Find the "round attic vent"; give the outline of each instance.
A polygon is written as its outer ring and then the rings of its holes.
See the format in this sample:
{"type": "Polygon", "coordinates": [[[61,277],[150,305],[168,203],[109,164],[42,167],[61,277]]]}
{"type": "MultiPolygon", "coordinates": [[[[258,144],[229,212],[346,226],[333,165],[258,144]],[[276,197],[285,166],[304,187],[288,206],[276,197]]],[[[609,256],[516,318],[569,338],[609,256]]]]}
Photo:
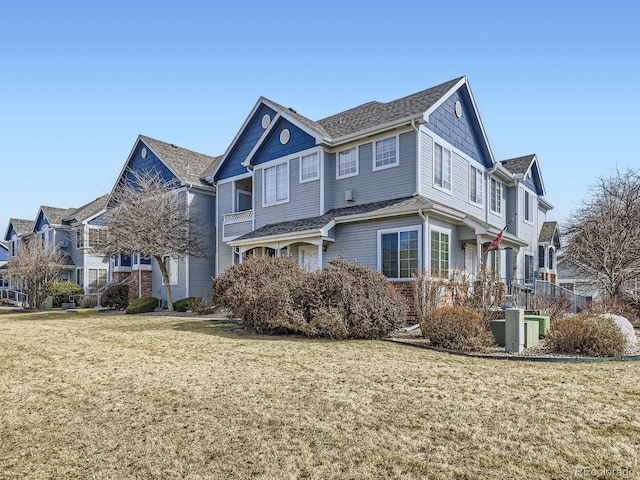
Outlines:
{"type": "Polygon", "coordinates": [[[460,101],[456,101],[455,106],[455,114],[457,118],[460,118],[462,115],[462,106],[460,101]]]}
{"type": "Polygon", "coordinates": [[[267,114],[265,114],[262,118],[261,124],[263,129],[265,129],[270,125],[271,121],[271,117],[267,114]]]}
{"type": "Polygon", "coordinates": [[[280,136],[280,141],[283,145],[288,143],[290,139],[290,131],[287,129],[285,129],[281,131],[280,136]]]}
{"type": "Polygon", "coordinates": [[[141,151],[141,156],[143,159],[146,158],[147,154],[147,150],[145,146],[141,151]]]}

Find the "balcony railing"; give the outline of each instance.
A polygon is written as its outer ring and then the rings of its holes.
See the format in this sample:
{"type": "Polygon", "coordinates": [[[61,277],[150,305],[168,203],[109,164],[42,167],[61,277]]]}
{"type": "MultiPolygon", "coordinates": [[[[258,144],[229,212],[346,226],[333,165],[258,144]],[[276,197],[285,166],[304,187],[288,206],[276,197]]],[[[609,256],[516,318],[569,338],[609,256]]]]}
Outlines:
{"type": "Polygon", "coordinates": [[[253,210],[246,210],[244,211],[228,214],[223,215],[223,225],[245,222],[247,221],[251,221],[253,217],[253,210]]]}

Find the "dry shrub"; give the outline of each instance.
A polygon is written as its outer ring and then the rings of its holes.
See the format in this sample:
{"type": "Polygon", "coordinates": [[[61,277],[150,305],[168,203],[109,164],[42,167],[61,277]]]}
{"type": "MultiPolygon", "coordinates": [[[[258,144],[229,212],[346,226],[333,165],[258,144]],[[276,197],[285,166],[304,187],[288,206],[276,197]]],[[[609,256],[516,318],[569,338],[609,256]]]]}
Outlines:
{"type": "Polygon", "coordinates": [[[535,295],[535,305],[540,315],[548,316],[552,322],[558,320],[559,320],[572,313],[573,306],[570,300],[564,295],[553,296],[549,295],[535,295]]]}
{"type": "Polygon", "coordinates": [[[573,354],[579,354],[592,357],[615,357],[624,354],[627,342],[622,330],[618,327],[614,320],[591,312],[582,313],[552,322],[550,330],[546,337],[546,343],[550,350],[556,353],[573,354]]]}
{"type": "Polygon", "coordinates": [[[305,272],[293,258],[285,257],[255,257],[232,267],[215,279],[212,294],[212,303],[228,308],[233,316],[240,318],[246,328],[257,333],[272,334],[295,333],[313,337],[344,338],[382,338],[403,324],[405,301],[399,293],[389,288],[389,284],[383,275],[368,268],[337,259],[331,262],[325,269],[315,272],[305,272]]]}
{"type": "Polygon", "coordinates": [[[112,308],[126,308],[129,304],[129,285],[125,284],[115,284],[106,288],[101,298],[101,302],[103,306],[108,306],[112,308]]]}
{"type": "Polygon", "coordinates": [[[420,323],[423,336],[428,339],[432,345],[443,348],[464,351],[483,351],[495,344],[492,334],[487,329],[481,315],[475,311],[461,306],[446,306],[429,310],[420,323]]]}
{"type": "Polygon", "coordinates": [[[97,305],[97,297],[96,297],[92,295],[86,295],[88,296],[83,296],[80,302],[80,307],[83,308],[95,308],[97,305]]]}
{"type": "Polygon", "coordinates": [[[629,320],[635,328],[640,328],[640,306],[634,299],[628,298],[626,299],[607,299],[602,301],[594,302],[589,305],[588,311],[595,314],[610,313],[616,315],[622,316],[629,320]]]}

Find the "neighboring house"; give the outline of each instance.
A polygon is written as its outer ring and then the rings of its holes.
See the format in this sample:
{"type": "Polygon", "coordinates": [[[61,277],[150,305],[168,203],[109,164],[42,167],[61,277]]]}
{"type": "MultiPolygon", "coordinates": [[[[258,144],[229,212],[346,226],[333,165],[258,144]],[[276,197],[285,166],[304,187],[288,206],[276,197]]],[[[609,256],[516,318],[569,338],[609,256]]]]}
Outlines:
{"type": "MultiPolygon", "coordinates": [[[[71,208],[67,209],[47,206],[41,206],[36,217],[32,233],[35,237],[36,241],[40,241],[44,247],[49,248],[53,247],[58,249],[62,253],[68,253],[69,241],[69,227],[63,224],[63,218],[75,210],[71,208]]],[[[76,267],[71,256],[67,256],[63,271],[59,275],[59,279],[71,281],[76,281],[75,277],[76,267]]]]}
{"type": "Polygon", "coordinates": [[[96,250],[101,236],[107,234],[104,226],[91,224],[94,220],[104,213],[109,196],[106,194],[79,208],[65,214],[62,221],[67,236],[58,242],[58,247],[70,257],[74,269],[71,280],[83,287],[86,293],[95,293],[112,279],[109,270],[109,258],[101,254],[96,250]]]}
{"type": "Polygon", "coordinates": [[[462,77],[388,103],[370,102],[315,122],[266,98],[259,99],[208,181],[217,186],[217,274],[251,255],[293,255],[305,269],[319,269],[338,256],[379,270],[403,289],[419,268],[441,274],[457,268],[475,276],[483,264],[509,282],[533,276],[533,258],[538,250],[539,236],[551,205],[547,201],[536,156],[526,161],[499,161],[494,157],[466,76],[462,77]],[[513,217],[497,252],[485,253],[488,246],[513,217]]]}
{"type": "MultiPolygon", "coordinates": [[[[7,246],[8,254],[7,262],[17,255],[24,241],[32,235],[34,224],[34,222],[30,220],[11,218],[7,227],[4,238],[5,244],[7,246]]],[[[12,277],[6,278],[5,275],[3,282],[3,287],[12,288],[20,288],[21,286],[18,280],[12,277]]]]}
{"type": "Polygon", "coordinates": [[[0,288],[8,286],[9,279],[3,275],[3,270],[5,270],[4,266],[7,262],[9,258],[8,243],[4,242],[5,241],[0,241],[0,288]]]}
{"type": "MultiPolygon", "coordinates": [[[[208,156],[148,137],[140,135],[137,139],[114,187],[114,191],[123,182],[131,182],[133,177],[130,172],[159,172],[166,181],[178,181],[177,193],[186,196],[189,213],[200,218],[203,222],[204,243],[206,250],[203,257],[194,256],[178,259],[168,255],[165,259],[170,279],[173,301],[190,296],[208,297],[211,289],[215,262],[215,221],[211,214],[215,211],[215,188],[202,178],[215,169],[221,157],[208,156]]],[[[130,286],[130,296],[134,298],[141,296],[154,296],[160,298],[162,303],[166,302],[166,295],[162,277],[155,261],[144,256],[144,252],[128,252],[112,259],[111,268],[115,280],[128,282],[130,286]]],[[[97,216],[89,225],[104,224],[101,218],[97,216]]]]}

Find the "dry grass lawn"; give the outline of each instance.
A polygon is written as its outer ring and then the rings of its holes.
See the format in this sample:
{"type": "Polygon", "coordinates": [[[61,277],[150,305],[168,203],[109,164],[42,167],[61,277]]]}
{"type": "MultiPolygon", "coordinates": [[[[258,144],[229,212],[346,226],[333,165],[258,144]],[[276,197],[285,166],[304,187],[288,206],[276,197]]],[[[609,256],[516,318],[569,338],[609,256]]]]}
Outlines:
{"type": "Polygon", "coordinates": [[[307,339],[255,337],[232,325],[185,318],[15,313],[0,316],[0,478],[57,479],[84,478],[100,479],[333,478],[492,478],[526,479],[611,478],[611,473],[626,473],[627,478],[640,478],[640,362],[560,364],[484,360],[449,355],[381,341],[316,341],[307,339]]]}

